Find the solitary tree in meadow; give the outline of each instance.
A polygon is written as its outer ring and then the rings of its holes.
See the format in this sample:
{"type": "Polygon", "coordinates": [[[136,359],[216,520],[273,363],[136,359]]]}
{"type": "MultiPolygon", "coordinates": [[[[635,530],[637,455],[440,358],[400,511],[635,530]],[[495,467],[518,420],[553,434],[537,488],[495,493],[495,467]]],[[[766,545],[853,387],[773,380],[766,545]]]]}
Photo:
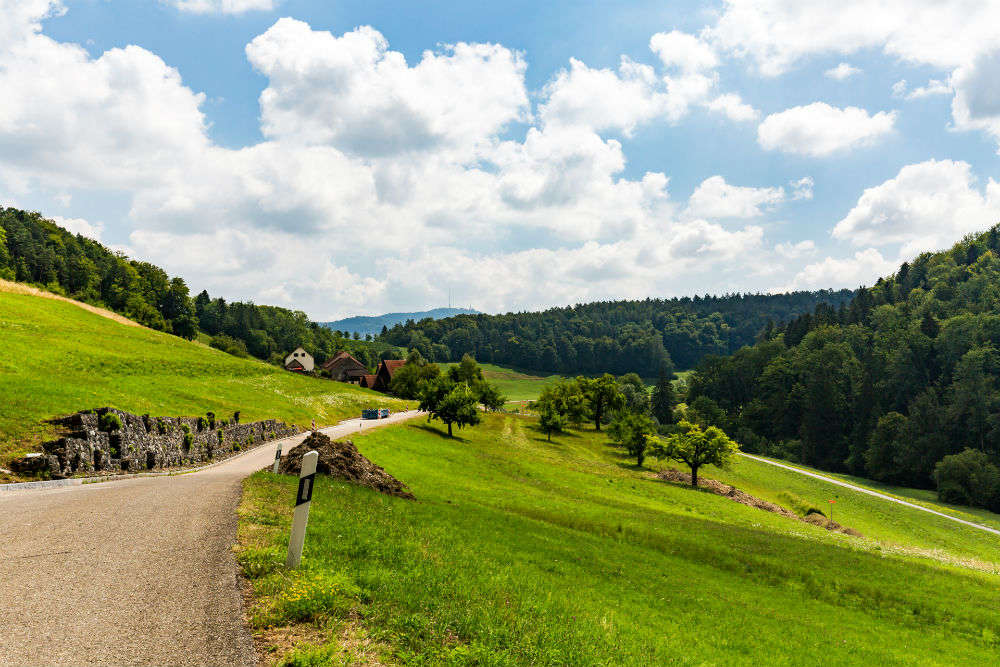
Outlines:
{"type": "Polygon", "coordinates": [[[456,425],[461,428],[478,424],[480,420],[477,396],[465,382],[455,384],[446,377],[440,376],[422,384],[419,409],[429,412],[429,420],[439,419],[447,425],[449,438],[453,436],[452,426],[456,425]]]}
{"type": "Polygon", "coordinates": [[[711,426],[704,430],[698,425],[682,420],[678,425],[678,432],[663,439],[654,445],[652,455],[657,458],[665,458],[683,462],[691,468],[692,486],[697,487],[697,472],[701,466],[707,464],[719,466],[726,465],[739,450],[738,444],[730,439],[721,429],[711,426]]]}
{"type": "Polygon", "coordinates": [[[562,432],[566,426],[566,416],[560,412],[557,405],[550,401],[539,401],[537,405],[539,412],[539,424],[541,429],[546,433],[548,441],[551,441],[552,434],[562,432]]]}
{"type": "Polygon", "coordinates": [[[609,431],[611,438],[627,449],[630,455],[635,457],[638,466],[642,466],[645,459],[646,452],[651,443],[655,441],[656,425],[648,415],[626,412],[618,417],[610,426],[609,431]]]}

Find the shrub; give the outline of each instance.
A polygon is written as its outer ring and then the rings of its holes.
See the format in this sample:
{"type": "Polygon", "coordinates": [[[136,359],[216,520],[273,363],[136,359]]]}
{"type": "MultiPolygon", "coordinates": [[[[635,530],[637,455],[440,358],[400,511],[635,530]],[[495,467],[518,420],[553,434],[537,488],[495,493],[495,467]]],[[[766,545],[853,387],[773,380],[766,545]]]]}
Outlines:
{"type": "Polygon", "coordinates": [[[249,355],[245,342],[221,333],[213,337],[210,343],[210,347],[214,348],[238,357],[245,358],[249,355]]]}
{"type": "Polygon", "coordinates": [[[186,434],[190,434],[190,426],[185,423],[181,425],[181,430],[186,434]]]}
{"type": "Polygon", "coordinates": [[[189,432],[187,432],[184,437],[183,442],[183,447],[185,452],[189,452],[193,444],[193,435],[189,432]]]}
{"type": "Polygon", "coordinates": [[[162,435],[167,433],[167,426],[165,422],[161,419],[157,418],[156,422],[158,434],[162,435]]]}
{"type": "Polygon", "coordinates": [[[209,428],[214,429],[216,424],[216,417],[214,413],[210,411],[205,414],[208,420],[209,428]]]}
{"type": "Polygon", "coordinates": [[[217,439],[220,446],[223,444],[224,440],[224,435],[222,430],[221,429],[217,431],[217,439]]]}
{"type": "Polygon", "coordinates": [[[208,426],[208,421],[203,417],[199,417],[198,422],[198,431],[202,431],[206,429],[208,426]]]}
{"type": "Polygon", "coordinates": [[[234,411],[231,422],[235,424],[240,424],[240,411],[234,411]]]}
{"type": "Polygon", "coordinates": [[[825,513],[819,508],[809,502],[798,496],[789,492],[783,491],[778,494],[778,498],[788,507],[800,516],[804,517],[814,513],[825,517],[825,513]]]}
{"type": "Polygon", "coordinates": [[[984,451],[966,448],[963,452],[945,457],[936,464],[933,476],[938,488],[939,499],[946,502],[962,504],[968,504],[993,510],[1000,509],[1000,471],[984,451]]]}
{"type": "Polygon", "coordinates": [[[99,429],[103,431],[110,432],[120,430],[122,427],[122,423],[120,417],[114,413],[108,412],[101,416],[99,422],[99,429]]]}

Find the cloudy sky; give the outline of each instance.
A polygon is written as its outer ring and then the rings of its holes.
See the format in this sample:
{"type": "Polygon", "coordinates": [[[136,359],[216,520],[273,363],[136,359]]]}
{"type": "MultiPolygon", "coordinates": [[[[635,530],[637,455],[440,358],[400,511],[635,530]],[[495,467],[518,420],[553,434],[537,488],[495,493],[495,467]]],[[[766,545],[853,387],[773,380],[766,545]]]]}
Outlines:
{"type": "Polygon", "coordinates": [[[1000,2],[957,0],[724,0],[720,2],[543,3],[517,0],[502,3],[312,0],[0,0],[0,203],[41,211],[67,227],[184,276],[193,290],[303,309],[316,319],[440,306],[448,301],[493,312],[614,298],[867,285],[922,250],[940,248],[1000,220],[1000,2]]]}

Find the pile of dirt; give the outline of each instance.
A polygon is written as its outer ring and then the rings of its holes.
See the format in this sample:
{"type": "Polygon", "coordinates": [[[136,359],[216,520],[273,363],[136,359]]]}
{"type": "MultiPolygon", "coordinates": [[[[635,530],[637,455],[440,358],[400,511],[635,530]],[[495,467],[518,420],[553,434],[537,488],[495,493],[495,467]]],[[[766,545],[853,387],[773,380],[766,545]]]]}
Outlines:
{"type": "MultiPolygon", "coordinates": [[[[738,503],[825,528],[829,530],[860,537],[861,533],[843,526],[819,514],[812,514],[802,517],[786,508],[771,502],[757,498],[734,487],[709,478],[699,478],[698,487],[728,498],[738,503]]],[[[657,478],[668,482],[691,486],[691,474],[672,468],[657,473],[657,478]]]]}
{"type": "Polygon", "coordinates": [[[410,499],[416,499],[404,484],[390,475],[382,468],[361,455],[350,440],[336,442],[320,432],[312,432],[302,443],[290,450],[280,463],[279,472],[283,474],[300,474],[302,458],[312,449],[318,452],[317,473],[330,476],[374,489],[385,494],[410,499]]]}

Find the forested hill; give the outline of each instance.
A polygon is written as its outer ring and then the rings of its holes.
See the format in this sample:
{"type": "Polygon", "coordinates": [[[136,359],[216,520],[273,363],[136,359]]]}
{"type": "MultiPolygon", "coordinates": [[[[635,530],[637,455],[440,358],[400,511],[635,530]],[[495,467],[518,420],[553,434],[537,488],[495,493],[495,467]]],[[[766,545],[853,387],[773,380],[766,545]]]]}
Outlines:
{"type": "Polygon", "coordinates": [[[776,330],[770,339],[726,357],[707,357],[690,378],[688,404],[731,432],[747,449],[780,456],[830,470],[846,471],[896,484],[929,488],[937,480],[942,499],[1000,508],[1000,442],[1000,229],[995,227],[984,233],[967,237],[947,251],[923,254],[869,289],[862,289],[843,312],[820,307],[776,330]],[[934,476],[937,462],[970,447],[971,451],[947,460],[943,466],[966,481],[955,481],[948,472],[934,476]]]}
{"type": "Polygon", "coordinates": [[[162,269],[149,263],[132,260],[119,253],[114,253],[98,242],[69,232],[37,213],[0,207],[0,278],[34,284],[50,291],[110,309],[148,327],[191,339],[202,333],[209,335],[213,346],[238,356],[253,356],[278,363],[300,344],[321,362],[338,351],[346,349],[372,368],[381,356],[395,357],[406,353],[381,343],[350,340],[310,320],[303,312],[245,302],[228,303],[222,298],[212,298],[204,290],[192,299],[184,279],[170,276],[162,269]]]}
{"type": "Polygon", "coordinates": [[[368,334],[378,335],[385,329],[410,320],[421,320],[426,318],[439,319],[460,314],[478,314],[477,310],[464,308],[441,307],[425,311],[405,313],[401,312],[391,313],[375,316],[356,316],[334,321],[319,323],[336,331],[342,331],[349,335],[356,333],[363,337],[368,334]]]}
{"type": "Polygon", "coordinates": [[[727,354],[749,344],[769,328],[826,303],[836,310],[852,298],[853,290],[825,291],[772,294],[753,294],[598,302],[537,312],[511,313],[503,315],[464,315],[438,320],[423,320],[396,326],[380,337],[390,344],[419,349],[425,357],[438,361],[458,360],[467,352],[483,361],[542,371],[578,374],[635,372],[654,377],[664,364],[688,369],[708,354],[727,354]]]}

